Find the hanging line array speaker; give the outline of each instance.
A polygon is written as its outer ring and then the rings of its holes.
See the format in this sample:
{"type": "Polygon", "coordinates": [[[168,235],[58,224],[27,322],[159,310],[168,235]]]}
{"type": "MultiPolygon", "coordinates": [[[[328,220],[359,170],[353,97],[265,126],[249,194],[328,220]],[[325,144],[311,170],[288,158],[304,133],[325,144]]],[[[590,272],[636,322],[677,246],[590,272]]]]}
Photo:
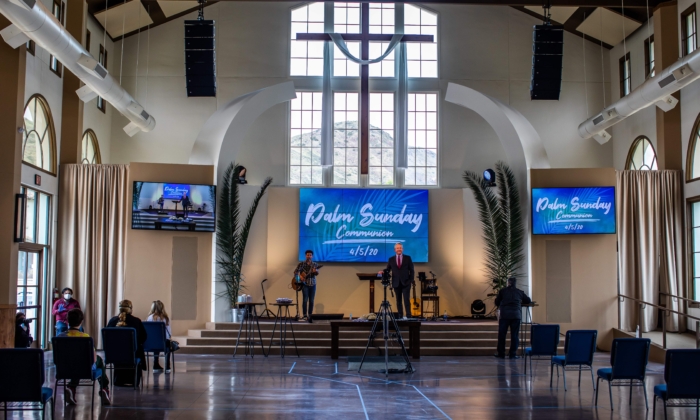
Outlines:
{"type": "Polygon", "coordinates": [[[187,97],[216,97],[216,66],[215,43],[215,25],[213,20],[185,20],[185,51],[186,79],[187,97]]]}
{"type": "Polygon", "coordinates": [[[533,33],[533,49],[532,72],[530,90],[531,96],[531,100],[559,100],[561,88],[563,52],[563,25],[535,25],[533,33]]]}

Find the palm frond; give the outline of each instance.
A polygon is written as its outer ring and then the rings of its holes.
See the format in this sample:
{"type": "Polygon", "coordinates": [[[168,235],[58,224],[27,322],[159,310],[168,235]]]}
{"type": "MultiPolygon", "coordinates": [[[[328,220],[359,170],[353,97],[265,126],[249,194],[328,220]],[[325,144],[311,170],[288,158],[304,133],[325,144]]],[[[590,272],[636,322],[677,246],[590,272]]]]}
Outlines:
{"type": "Polygon", "coordinates": [[[518,191],[514,174],[504,162],[498,162],[496,166],[496,179],[497,193],[476,173],[465,170],[464,179],[468,186],[473,192],[477,205],[485,248],[485,272],[488,278],[487,283],[495,292],[504,287],[508,278],[518,276],[524,261],[523,247],[524,243],[524,229],[518,191]]]}
{"type": "Polygon", "coordinates": [[[476,202],[480,220],[482,227],[482,236],[484,241],[486,256],[485,267],[487,276],[491,279],[496,279],[502,277],[502,252],[500,244],[502,232],[501,219],[499,215],[498,202],[494,193],[480,175],[470,171],[465,171],[463,178],[473,193],[476,202]]]}
{"type": "MultiPolygon", "coordinates": [[[[247,241],[254,216],[257,210],[260,201],[264,195],[268,187],[272,184],[273,178],[269,177],[264,180],[263,184],[254,199],[249,210],[245,221],[241,228],[238,240],[245,245],[247,241]]],[[[245,246],[238,246],[237,251],[236,260],[242,264],[245,251],[245,246]]]]}
{"type": "Polygon", "coordinates": [[[525,233],[522,216],[522,211],[519,194],[516,183],[515,176],[510,168],[503,161],[496,164],[497,183],[500,195],[500,203],[503,214],[503,222],[507,225],[508,233],[508,240],[506,243],[506,251],[507,253],[506,264],[509,277],[517,277],[524,261],[524,257],[523,250],[525,233]]]}
{"type": "Polygon", "coordinates": [[[240,289],[244,288],[242,283],[244,279],[242,272],[243,257],[252,222],[260,200],[271,183],[273,178],[267,178],[256,196],[243,225],[240,225],[240,201],[238,175],[240,166],[232,162],[224,172],[222,183],[221,196],[219,202],[219,212],[217,220],[217,252],[216,261],[218,282],[223,283],[226,289],[215,296],[228,298],[231,304],[235,303],[240,289]]]}

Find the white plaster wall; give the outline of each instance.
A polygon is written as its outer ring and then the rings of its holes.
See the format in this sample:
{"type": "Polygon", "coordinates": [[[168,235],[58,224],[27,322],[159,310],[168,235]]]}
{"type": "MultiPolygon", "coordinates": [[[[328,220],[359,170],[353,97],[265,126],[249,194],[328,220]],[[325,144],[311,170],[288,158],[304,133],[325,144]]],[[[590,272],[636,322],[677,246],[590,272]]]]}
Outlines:
{"type": "MultiPolygon", "coordinates": [[[[84,104],[83,113],[83,133],[88,129],[92,129],[95,133],[99,144],[102,162],[104,164],[111,163],[111,125],[112,116],[115,112],[113,107],[107,101],[104,113],[97,108],[97,99],[94,99],[84,104]]],[[[87,19],[87,29],[91,34],[91,39],[89,51],[95,59],[99,58],[100,45],[104,46],[107,52],[107,68],[110,73],[114,72],[115,66],[113,57],[119,53],[114,49],[114,45],[109,37],[105,37],[103,28],[92,15],[88,14],[87,19]]]]}
{"type": "MultiPolygon", "coordinates": [[[[617,45],[609,51],[610,62],[609,77],[611,82],[611,97],[607,98],[606,104],[608,105],[620,98],[619,80],[619,59],[629,52],[631,65],[631,85],[633,90],[645,82],[645,65],[644,42],[648,37],[654,33],[653,21],[649,21],[649,26],[645,23],[624,42],[617,45]]],[[[613,126],[609,131],[612,136],[613,154],[613,166],[618,170],[624,170],[630,147],[637,137],[643,135],[648,137],[656,150],[657,145],[656,128],[656,116],[655,105],[638,112],[613,126]]],[[[601,112],[601,108],[594,112],[601,112]]]]}
{"type": "MultiPolygon", "coordinates": [[[[147,33],[127,38],[124,45],[123,83],[157,120],[156,130],[129,138],[121,131],[127,120],[117,114],[113,119],[111,157],[114,163],[140,161],[186,163],[198,130],[214,110],[238,95],[290,79],[300,88],[321,87],[317,78],[288,78],[289,20],[291,4],[278,2],[222,2],[206,8],[205,17],[217,22],[217,98],[187,98],[185,92],[183,37],[183,20],[195,18],[195,13],[150,30],[150,47],[147,33]]],[[[479,90],[511,105],[527,117],[542,137],[553,167],[603,167],[612,165],[612,145],[598,145],[595,141],[579,139],[576,129],[578,124],[604,104],[600,47],[567,32],[565,39],[563,85],[561,101],[529,101],[532,48],[532,26],[541,22],[509,7],[477,6],[441,4],[429,7],[439,13],[440,78],[436,80],[412,81],[412,88],[437,91],[443,96],[448,82],[456,82],[479,90]],[[583,45],[586,49],[586,75],[583,70],[583,45]]],[[[481,171],[504,157],[502,148],[492,129],[478,116],[452,104],[440,102],[440,183],[442,187],[463,187],[462,172],[466,169],[481,171]]],[[[247,135],[246,143],[235,158],[250,168],[249,180],[259,184],[266,175],[274,176],[276,185],[285,185],[287,176],[288,104],[273,107],[262,116],[247,135]]],[[[114,71],[119,73],[121,42],[116,42],[112,61],[117,66],[114,71]]]]}

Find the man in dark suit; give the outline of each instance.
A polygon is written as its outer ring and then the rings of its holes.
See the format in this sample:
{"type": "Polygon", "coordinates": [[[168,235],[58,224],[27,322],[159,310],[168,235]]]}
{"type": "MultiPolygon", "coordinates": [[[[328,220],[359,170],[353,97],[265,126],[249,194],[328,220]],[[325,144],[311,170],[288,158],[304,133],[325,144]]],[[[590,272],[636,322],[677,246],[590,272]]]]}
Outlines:
{"type": "Polygon", "coordinates": [[[414,266],[411,257],[403,254],[403,247],[400,242],[394,245],[395,255],[389,258],[386,269],[390,269],[392,273],[392,287],[396,293],[397,309],[399,318],[404,318],[403,309],[405,305],[406,311],[406,315],[410,315],[410,294],[411,286],[414,281],[414,266]]]}
{"type": "Polygon", "coordinates": [[[500,313],[499,317],[498,340],[496,358],[505,358],[505,344],[507,331],[509,327],[511,331],[511,343],[509,351],[509,358],[514,359],[520,358],[516,355],[519,343],[519,331],[522,314],[522,305],[531,303],[531,299],[521,290],[515,287],[516,282],[516,278],[513,277],[508,279],[508,286],[500,290],[495,300],[495,304],[499,309],[500,313]]]}

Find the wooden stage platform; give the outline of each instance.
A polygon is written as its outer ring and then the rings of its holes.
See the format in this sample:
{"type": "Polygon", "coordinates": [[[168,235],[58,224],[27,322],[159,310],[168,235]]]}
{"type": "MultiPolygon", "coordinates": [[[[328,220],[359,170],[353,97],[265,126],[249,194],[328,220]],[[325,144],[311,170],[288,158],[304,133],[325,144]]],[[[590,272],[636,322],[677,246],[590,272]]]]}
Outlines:
{"type": "MultiPolygon", "coordinates": [[[[421,356],[486,356],[494,354],[497,342],[497,323],[494,319],[484,320],[461,319],[446,321],[424,321],[421,326],[421,356]]],[[[181,344],[179,354],[232,354],[235,346],[239,323],[216,323],[207,323],[206,329],[189,331],[187,336],[173,337],[181,344]]],[[[331,329],[329,321],[314,321],[314,323],[294,322],[294,330],[300,355],[305,356],[331,356],[331,329]]],[[[362,355],[368,339],[368,332],[361,330],[340,330],[340,356],[362,355]]],[[[263,319],[260,324],[266,349],[270,341],[274,322],[263,319]]],[[[383,349],[383,340],[380,334],[375,339],[375,343],[383,349]]],[[[272,346],[271,355],[279,355],[279,347],[272,346]]],[[[287,355],[292,355],[294,351],[293,346],[287,348],[287,355]]],[[[408,329],[402,335],[408,343],[408,329]]],[[[564,341],[562,337],[560,344],[563,352],[564,341]]],[[[376,355],[378,350],[374,350],[370,355],[376,355]]],[[[256,354],[260,352],[259,345],[256,349],[256,354]]],[[[276,331],[275,338],[280,337],[276,331]]],[[[289,330],[288,337],[292,338],[289,330]]]]}

